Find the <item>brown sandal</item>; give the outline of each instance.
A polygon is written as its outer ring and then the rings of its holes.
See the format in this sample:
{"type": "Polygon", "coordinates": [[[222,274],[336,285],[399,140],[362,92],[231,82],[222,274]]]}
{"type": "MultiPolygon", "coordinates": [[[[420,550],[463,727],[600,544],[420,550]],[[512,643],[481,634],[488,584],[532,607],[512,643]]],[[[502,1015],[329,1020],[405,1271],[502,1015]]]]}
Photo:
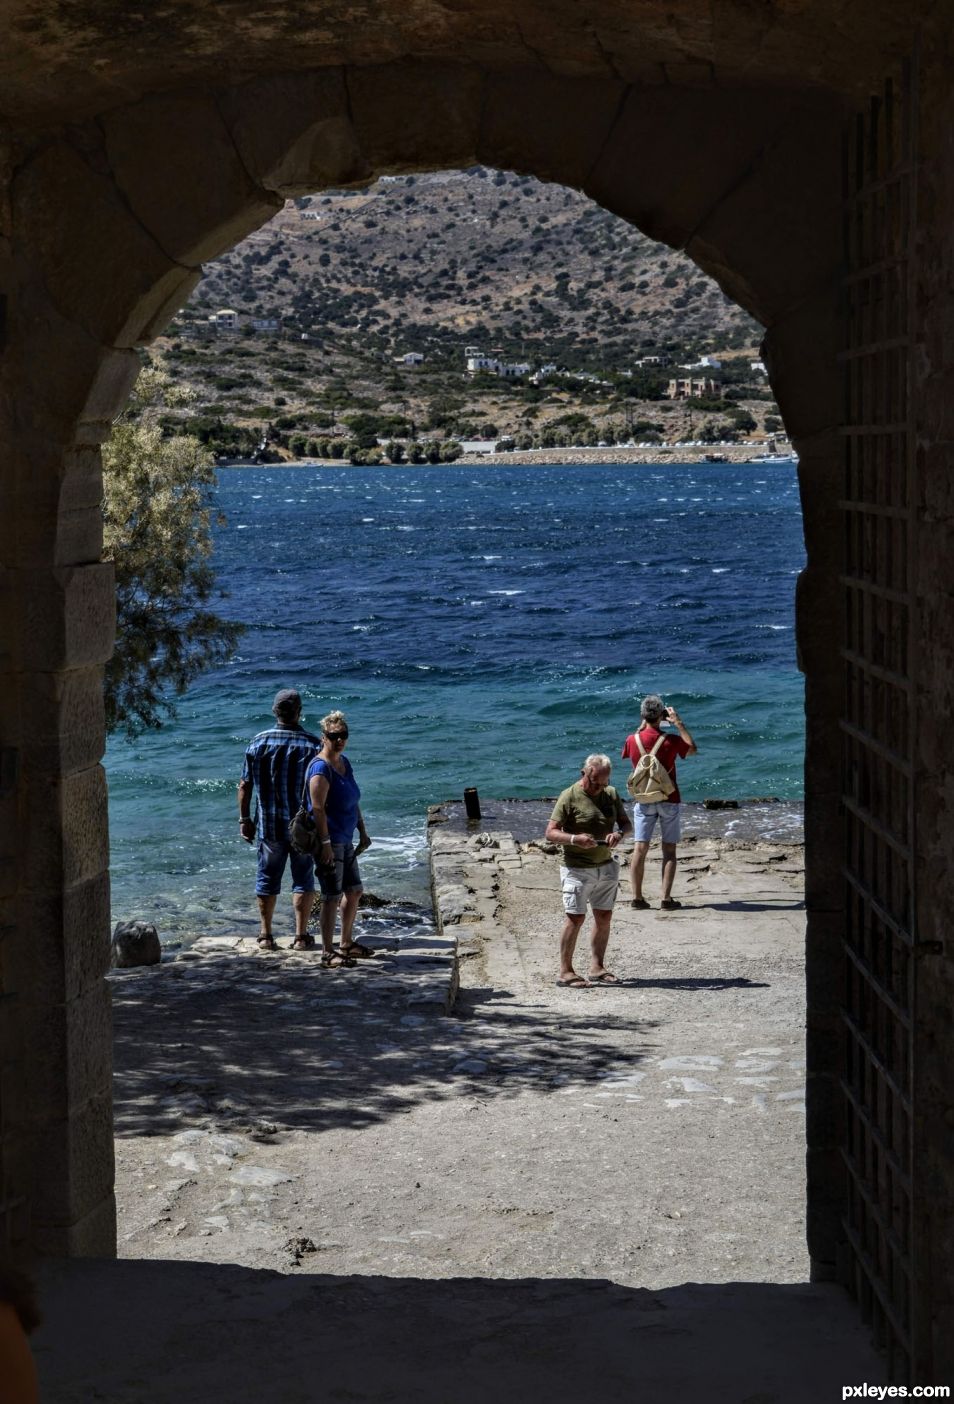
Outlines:
{"type": "Polygon", "coordinates": [[[269,935],[262,934],[257,937],[257,943],[260,949],[274,951],[278,949],[277,945],[273,937],[269,935]]]}
{"type": "Polygon", "coordinates": [[[309,935],[295,937],[290,948],[294,950],[310,950],[315,948],[316,944],[314,938],[309,935]]]}
{"type": "Polygon", "coordinates": [[[347,967],[353,967],[356,963],[354,959],[336,950],[330,952],[324,951],[320,958],[320,963],[323,968],[333,969],[347,967]]]}

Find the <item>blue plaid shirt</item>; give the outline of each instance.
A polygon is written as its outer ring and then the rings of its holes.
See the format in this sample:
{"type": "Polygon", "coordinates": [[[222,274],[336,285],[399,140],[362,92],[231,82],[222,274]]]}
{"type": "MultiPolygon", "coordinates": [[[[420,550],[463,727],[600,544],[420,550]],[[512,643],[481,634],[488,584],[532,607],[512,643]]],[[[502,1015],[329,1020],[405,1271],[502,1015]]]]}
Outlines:
{"type": "Polygon", "coordinates": [[[253,783],[257,802],[255,819],[257,839],[287,841],[287,828],[289,821],[299,808],[307,769],[320,746],[318,738],[298,727],[277,725],[253,737],[246,751],[241,780],[253,783]]]}

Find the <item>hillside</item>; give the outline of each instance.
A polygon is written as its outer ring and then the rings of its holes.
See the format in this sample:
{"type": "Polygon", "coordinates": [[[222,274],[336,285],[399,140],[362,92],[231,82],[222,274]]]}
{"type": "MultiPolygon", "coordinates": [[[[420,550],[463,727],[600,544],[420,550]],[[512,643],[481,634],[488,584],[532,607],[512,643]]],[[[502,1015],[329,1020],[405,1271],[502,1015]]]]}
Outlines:
{"type": "MultiPolygon", "coordinates": [[[[208,268],[195,295],[159,346],[178,378],[192,385],[204,414],[251,429],[280,420],[306,434],[347,434],[354,413],[383,413],[382,432],[408,438],[425,428],[445,435],[537,434],[557,417],[582,416],[597,436],[662,423],[640,407],[660,398],[661,373],[633,372],[634,362],[649,355],[677,363],[710,352],[734,352],[747,367],[761,330],[685,257],[652,242],[575,191],[480,167],[465,171],[383,178],[364,191],[332,191],[290,202],[274,219],[208,268]],[[464,349],[467,344],[534,367],[547,363],[609,383],[539,387],[464,376],[464,349]],[[224,307],[240,313],[239,334],[210,336],[208,317],[224,307]],[[394,361],[410,351],[425,357],[413,370],[394,361]],[[275,330],[253,331],[251,319],[274,319],[275,330]]],[[[769,398],[757,384],[754,402],[769,398]]]]}
{"type": "Polygon", "coordinates": [[[557,347],[597,370],[661,349],[705,351],[758,341],[758,327],[685,257],[653,242],[575,191],[507,173],[477,170],[381,179],[366,191],[327,193],[296,202],[209,269],[197,293],[196,307],[232,306],[262,315],[284,314],[321,340],[364,334],[377,349],[398,351],[409,339],[450,343],[493,340],[515,355],[552,357],[557,347]]]}

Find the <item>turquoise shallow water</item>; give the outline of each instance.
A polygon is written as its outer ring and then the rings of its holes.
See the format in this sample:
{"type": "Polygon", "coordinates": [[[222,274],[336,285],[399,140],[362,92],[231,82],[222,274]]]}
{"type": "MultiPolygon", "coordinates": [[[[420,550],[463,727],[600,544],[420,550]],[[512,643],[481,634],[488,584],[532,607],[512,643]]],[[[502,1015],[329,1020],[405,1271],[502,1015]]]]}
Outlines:
{"type": "Polygon", "coordinates": [[[178,721],[133,743],[112,740],[108,753],[114,916],[155,916],[166,939],[190,932],[252,929],[254,856],[237,837],[235,787],[246,741],[269,722],[268,706],[278,686],[298,686],[311,724],[334,705],[349,713],[350,750],[375,844],[363,861],[366,885],[380,894],[424,899],[423,830],[426,805],[476,785],[487,796],[533,797],[556,792],[575,777],[582,756],[595,749],[617,756],[645,691],[657,690],[680,708],[701,749],[679,772],[685,799],[758,794],[798,800],[802,785],[802,686],[794,659],[793,594],[804,553],[793,465],[586,466],[578,467],[248,468],[222,470],[218,497],[228,520],[217,536],[216,565],[227,596],[221,610],[249,625],[235,660],[200,680],[181,703],[178,721]]]}

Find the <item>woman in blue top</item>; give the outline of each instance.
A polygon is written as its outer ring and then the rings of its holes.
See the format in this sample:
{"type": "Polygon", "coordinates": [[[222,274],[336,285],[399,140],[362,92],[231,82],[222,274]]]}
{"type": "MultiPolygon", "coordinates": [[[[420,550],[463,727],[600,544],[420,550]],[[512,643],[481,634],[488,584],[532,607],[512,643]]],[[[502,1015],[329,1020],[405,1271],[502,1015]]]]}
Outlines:
{"type": "Polygon", "coordinates": [[[318,755],[307,771],[309,805],[322,845],[315,865],[322,896],[320,919],[322,950],[321,963],[329,967],[353,965],[355,956],[372,956],[372,951],[351,938],[362,887],[357,858],[371,843],[360,809],[360,792],[350,764],[343,753],[349,734],[346,718],[341,711],[333,711],[321,720],[323,742],[318,755]],[[341,914],[341,937],[339,950],[334,948],[334,933],[339,907],[341,914]],[[360,836],[357,848],[353,842],[356,827],[360,836]]]}

